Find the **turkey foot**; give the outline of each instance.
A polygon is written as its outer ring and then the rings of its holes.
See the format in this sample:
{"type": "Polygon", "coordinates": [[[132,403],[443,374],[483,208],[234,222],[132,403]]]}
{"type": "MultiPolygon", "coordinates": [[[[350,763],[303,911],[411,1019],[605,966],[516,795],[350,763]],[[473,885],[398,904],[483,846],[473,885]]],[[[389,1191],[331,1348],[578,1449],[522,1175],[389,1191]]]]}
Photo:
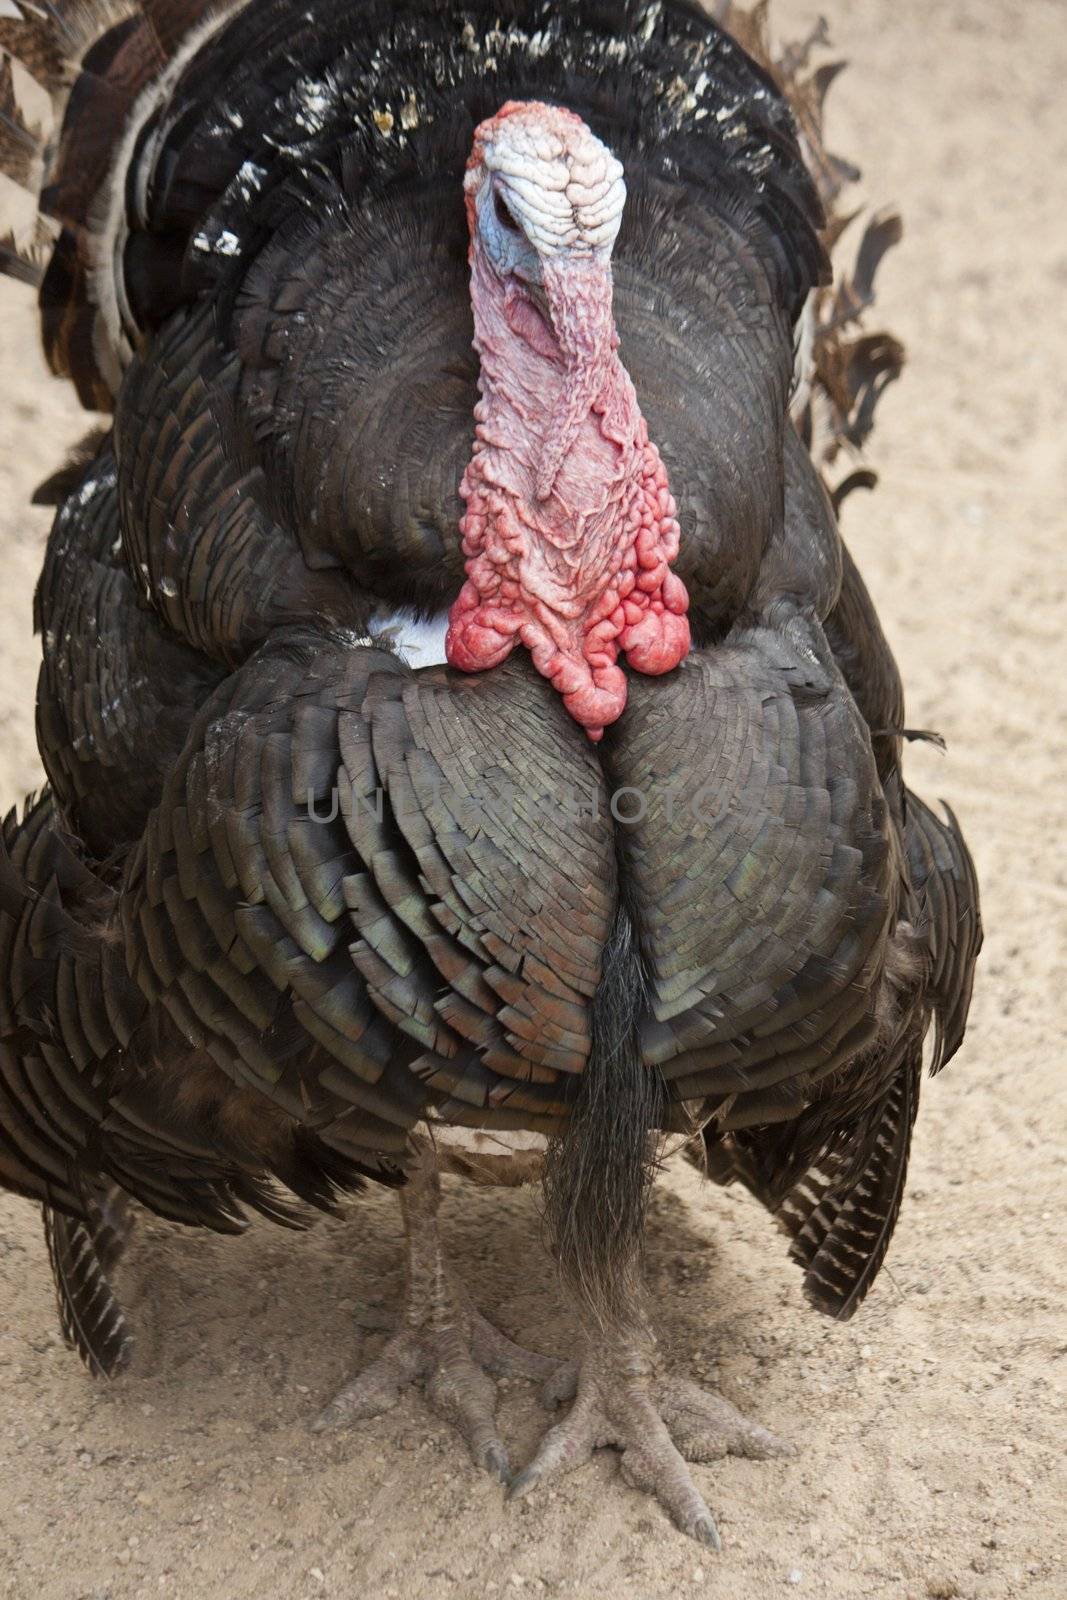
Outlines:
{"type": "Polygon", "coordinates": [[[423,1379],[429,1404],[463,1436],[475,1463],[506,1483],[510,1478],[508,1458],[495,1423],[495,1387],[489,1375],[516,1376],[550,1384],[558,1373],[558,1362],[518,1346],[474,1309],[464,1288],[451,1276],[443,1257],[436,1221],[439,1198],[439,1176],[428,1158],[401,1192],[407,1248],[407,1286],[401,1326],[387,1341],[381,1353],[328,1404],[312,1426],[319,1432],[380,1414],[396,1405],[404,1386],[423,1379]]]}
{"type": "Polygon", "coordinates": [[[713,1516],[692,1478],[686,1462],[708,1462],[732,1455],[758,1459],[796,1454],[794,1448],[755,1422],[748,1421],[731,1403],[705,1392],[687,1379],[657,1376],[640,1340],[613,1350],[588,1354],[579,1369],[576,1398],[566,1418],[549,1429],[532,1461],[511,1482],[508,1498],[526,1495],[541,1479],[577,1468],[589,1459],[595,1449],[610,1445],[622,1450],[621,1469],[625,1482],[656,1497],[683,1532],[718,1551],[722,1546],[713,1516]]]}

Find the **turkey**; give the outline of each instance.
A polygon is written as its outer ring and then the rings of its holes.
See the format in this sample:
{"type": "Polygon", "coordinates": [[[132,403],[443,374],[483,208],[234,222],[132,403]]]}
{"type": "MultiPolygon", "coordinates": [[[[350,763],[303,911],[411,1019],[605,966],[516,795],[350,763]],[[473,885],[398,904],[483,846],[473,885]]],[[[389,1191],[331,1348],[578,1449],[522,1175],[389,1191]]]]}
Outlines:
{"type": "Polygon", "coordinates": [[[247,0],[7,0],[0,12],[0,162],[14,185],[2,265],[38,290],[45,354],[107,425],[41,492],[58,506],[35,602],[42,653],[36,724],[49,787],[4,824],[0,881],[0,1184],[42,1206],[64,1331],[95,1373],[127,1365],[134,1339],[109,1281],[142,1206],[180,1223],[238,1233],[254,1211],[294,1228],[370,1181],[399,1188],[408,1282],[398,1333],[321,1413],[320,1428],[374,1416],[416,1379],[484,1467],[520,1496],[607,1444],[685,1532],[716,1548],[719,1534],[688,1464],[791,1447],[661,1363],[640,1273],[646,1202],[659,1160],[683,1146],[717,1184],[743,1183],[781,1223],[813,1306],[849,1318],[882,1265],[901,1201],[927,1037],[935,1071],[960,1047],[981,934],[975,873],[959,828],[904,788],[901,682],[864,584],[838,534],[837,503],[869,473],[827,478],[863,441],[901,347],[860,325],[896,216],[875,216],[836,285],[826,255],[845,226],[836,199],[853,172],[822,145],[823,31],[774,56],[758,10],[680,0],[247,0]],[[442,1171],[485,1185],[542,1184],[547,1237],[585,1339],[576,1363],[522,1350],[478,1313],[442,1253],[436,1222],[442,1171]],[[535,1378],[562,1414],[517,1473],[496,1425],[493,1374],[535,1378]]]}

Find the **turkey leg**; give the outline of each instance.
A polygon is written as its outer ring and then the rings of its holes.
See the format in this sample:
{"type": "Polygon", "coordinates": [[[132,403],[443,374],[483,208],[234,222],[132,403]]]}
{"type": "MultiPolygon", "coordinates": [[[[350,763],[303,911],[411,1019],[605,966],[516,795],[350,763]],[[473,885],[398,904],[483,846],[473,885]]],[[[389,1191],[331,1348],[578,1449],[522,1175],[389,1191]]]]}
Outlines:
{"type": "MultiPolygon", "coordinates": [[[[687,1463],[716,1461],[728,1455],[758,1459],[795,1454],[794,1448],[744,1416],[728,1401],[706,1392],[690,1380],[662,1373],[643,1306],[637,1306],[617,1327],[604,1327],[588,1318],[586,1354],[579,1367],[575,1399],[566,1417],[547,1431],[532,1461],[510,1483],[509,1498],[523,1496],[545,1477],[572,1470],[587,1461],[595,1449],[610,1445],[621,1451],[621,1473],[626,1483],[656,1497],[684,1532],[717,1551],[722,1546],[713,1516],[694,1481],[687,1463]]],[[[544,1395],[549,1404],[567,1398],[566,1390],[548,1383],[544,1395]]]]}
{"type": "Polygon", "coordinates": [[[495,1423],[495,1387],[489,1374],[523,1377],[544,1383],[556,1377],[559,1363],[515,1344],[472,1307],[467,1292],[451,1272],[444,1257],[437,1224],[441,1181],[432,1152],[427,1151],[400,1195],[406,1242],[406,1285],[401,1327],[388,1339],[382,1352],[332,1400],[313,1425],[317,1432],[380,1414],[396,1405],[403,1387],[421,1378],[431,1406],[463,1436],[476,1463],[506,1483],[511,1479],[507,1456],[495,1423]]]}

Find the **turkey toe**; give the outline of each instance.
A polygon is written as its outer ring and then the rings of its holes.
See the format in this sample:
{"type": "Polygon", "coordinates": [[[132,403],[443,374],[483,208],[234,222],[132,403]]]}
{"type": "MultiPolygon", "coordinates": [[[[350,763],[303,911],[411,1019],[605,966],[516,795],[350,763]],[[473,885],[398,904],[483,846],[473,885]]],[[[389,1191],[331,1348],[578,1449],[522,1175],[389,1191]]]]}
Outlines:
{"type": "Polygon", "coordinates": [[[463,1437],[475,1463],[506,1484],[510,1478],[507,1452],[497,1432],[495,1417],[496,1388],[489,1374],[544,1380],[556,1371],[556,1362],[515,1344],[477,1312],[466,1310],[464,1292],[450,1284],[442,1286],[424,1326],[406,1327],[389,1338],[380,1354],[335,1396],[311,1426],[318,1433],[377,1416],[396,1405],[404,1388],[421,1379],[429,1405],[463,1437]]]}
{"type": "MultiPolygon", "coordinates": [[[[495,1422],[496,1389],[491,1377],[518,1377],[548,1386],[558,1381],[559,1362],[516,1344],[471,1305],[469,1295],[445,1261],[437,1225],[441,1183],[432,1159],[423,1159],[400,1194],[406,1241],[406,1288],[401,1327],[387,1339],[383,1349],[325,1408],[313,1424],[314,1431],[323,1431],[378,1415],[396,1405],[405,1386],[422,1380],[429,1405],[463,1437],[475,1463],[506,1484],[511,1479],[508,1459],[495,1422]]],[[[376,1307],[356,1319],[364,1326],[377,1330],[382,1321],[376,1307]]]]}
{"type": "Polygon", "coordinates": [[[597,1448],[611,1445],[621,1451],[621,1473],[627,1484],[654,1496],[684,1533],[718,1551],[721,1543],[714,1518],[692,1478],[687,1462],[709,1462],[732,1454],[753,1459],[795,1455],[794,1448],[742,1414],[727,1401],[706,1393],[689,1380],[665,1377],[651,1378],[643,1369],[640,1356],[608,1362],[590,1355],[580,1367],[575,1401],[566,1417],[547,1431],[532,1461],[514,1477],[508,1498],[525,1496],[544,1478],[582,1466],[597,1448]]]}
{"type": "Polygon", "coordinates": [[[337,1394],[321,1412],[312,1425],[314,1431],[320,1432],[378,1415],[396,1405],[402,1390],[425,1370],[425,1358],[418,1336],[407,1329],[390,1338],[381,1354],[337,1394]]]}
{"type": "Polygon", "coordinates": [[[660,1413],[678,1450],[689,1462],[710,1462],[731,1455],[755,1459],[795,1456],[796,1448],[761,1425],[748,1419],[729,1402],[705,1391],[691,1381],[683,1378],[662,1379],[657,1390],[660,1413]]]}
{"type": "Polygon", "coordinates": [[[472,1347],[477,1359],[487,1372],[500,1377],[517,1377],[541,1383],[544,1393],[559,1394],[564,1398],[574,1393],[573,1365],[528,1349],[512,1340],[480,1313],[472,1309],[468,1313],[470,1323],[472,1347]]]}

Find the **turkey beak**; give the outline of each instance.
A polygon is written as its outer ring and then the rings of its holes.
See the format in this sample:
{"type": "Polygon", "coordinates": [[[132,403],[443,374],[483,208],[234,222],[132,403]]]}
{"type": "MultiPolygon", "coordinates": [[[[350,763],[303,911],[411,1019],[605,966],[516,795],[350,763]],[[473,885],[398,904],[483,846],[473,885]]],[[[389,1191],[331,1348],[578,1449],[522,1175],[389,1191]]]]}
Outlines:
{"type": "Polygon", "coordinates": [[[607,375],[609,358],[617,343],[612,314],[612,282],[610,256],[595,253],[583,255],[560,255],[542,260],[542,284],[551,322],[562,357],[563,381],[551,415],[536,472],[535,492],[539,501],[548,500],[581,427],[600,395],[607,375]]]}

